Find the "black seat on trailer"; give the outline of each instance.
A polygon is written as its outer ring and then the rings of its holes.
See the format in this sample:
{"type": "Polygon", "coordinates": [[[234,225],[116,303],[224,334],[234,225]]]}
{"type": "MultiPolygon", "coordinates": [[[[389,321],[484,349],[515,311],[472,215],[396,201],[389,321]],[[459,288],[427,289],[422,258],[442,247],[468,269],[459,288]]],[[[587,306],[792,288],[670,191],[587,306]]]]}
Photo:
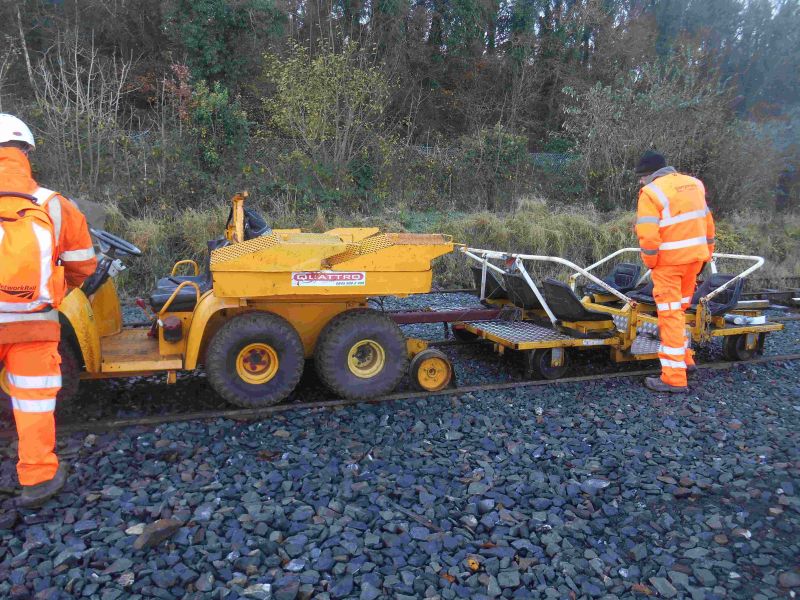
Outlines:
{"type": "MultiPolygon", "coordinates": [[[[744,279],[739,279],[708,302],[709,313],[713,316],[719,316],[736,307],[738,303],[743,289],[744,283],[744,279]]],[[[736,276],[729,274],[716,273],[707,278],[696,290],[692,298],[692,304],[688,310],[691,312],[695,311],[699,303],[700,299],[734,278],[736,276]]]]}
{"type": "MultiPolygon", "coordinates": [[[[230,245],[226,238],[207,241],[208,252],[205,258],[204,271],[196,276],[170,276],[159,279],[156,288],[149,297],[150,304],[153,310],[157,312],[161,310],[177,287],[184,281],[190,281],[197,284],[201,294],[210,290],[213,284],[212,274],[210,268],[210,257],[213,250],[230,245]]],[[[193,310],[196,300],[196,294],[194,286],[186,286],[182,288],[170,306],[170,311],[184,312],[193,310]]]]}
{"type": "MultiPolygon", "coordinates": [[[[609,275],[602,279],[607,284],[618,291],[625,293],[633,289],[639,278],[641,270],[641,265],[630,263],[618,263],[613,269],[609,275]]],[[[586,293],[591,294],[603,294],[608,292],[598,285],[590,281],[586,286],[586,293]]]]}
{"type": "Polygon", "coordinates": [[[578,322],[583,321],[608,321],[612,319],[611,315],[601,312],[588,309],[584,306],[573,290],[565,283],[548,277],[543,282],[544,297],[555,317],[562,321],[578,322]]]}
{"type": "MultiPolygon", "coordinates": [[[[486,276],[485,299],[489,300],[504,299],[508,299],[508,294],[492,270],[487,269],[486,276]]],[[[479,294],[481,289],[482,275],[482,268],[472,265],[471,269],[475,285],[479,294]]]]}
{"type": "Polygon", "coordinates": [[[503,278],[504,286],[507,292],[509,298],[514,305],[521,308],[530,310],[535,309],[541,309],[542,305],[525,279],[520,273],[504,273],[503,278]]]}
{"type": "Polygon", "coordinates": [[[628,297],[637,302],[649,304],[655,304],[655,301],[653,297],[653,282],[651,281],[644,285],[627,293],[628,297]]]}

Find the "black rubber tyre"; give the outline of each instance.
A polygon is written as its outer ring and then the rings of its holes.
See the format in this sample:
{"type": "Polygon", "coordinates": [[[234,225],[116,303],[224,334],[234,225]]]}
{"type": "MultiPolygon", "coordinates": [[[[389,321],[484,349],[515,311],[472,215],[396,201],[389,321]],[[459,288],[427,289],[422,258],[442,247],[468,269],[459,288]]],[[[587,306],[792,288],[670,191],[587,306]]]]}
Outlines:
{"type": "Polygon", "coordinates": [[[318,339],[314,357],[316,369],[321,381],[333,392],[347,399],[368,399],[387,394],[394,390],[404,375],[408,366],[408,359],[405,339],[398,325],[385,316],[371,309],[353,309],[337,315],[325,326],[318,339]],[[360,377],[354,370],[362,367],[350,364],[354,361],[365,364],[360,377]]]}
{"type": "Polygon", "coordinates": [[[526,377],[531,378],[554,380],[559,379],[564,376],[570,367],[569,360],[569,354],[565,348],[561,366],[555,367],[551,365],[552,357],[552,349],[537,349],[539,350],[529,351],[526,357],[526,377]]]}
{"type": "Polygon", "coordinates": [[[68,340],[62,339],[59,344],[59,352],[61,359],[61,365],[60,365],[62,381],[62,386],[57,396],[56,409],[58,411],[69,405],[78,392],[80,380],[80,374],[82,370],[82,362],[79,352],[73,343],[68,340]]]}
{"type": "Polygon", "coordinates": [[[409,375],[415,388],[421,391],[439,391],[450,386],[453,379],[453,366],[448,357],[438,349],[428,348],[417,354],[411,359],[409,367],[409,375]]]}
{"type": "Polygon", "coordinates": [[[302,375],[304,364],[304,349],[299,335],[292,325],[280,316],[265,312],[250,312],[233,317],[219,329],[209,344],[205,359],[205,368],[210,384],[219,395],[232,404],[246,408],[256,408],[274,405],[286,398],[296,386],[302,375]],[[254,347],[268,347],[278,360],[266,360],[267,369],[276,363],[274,375],[262,383],[253,383],[243,378],[242,364],[248,364],[247,349],[254,347]]]}
{"type": "Polygon", "coordinates": [[[765,334],[761,333],[754,349],[746,349],[746,334],[727,336],[723,338],[723,355],[726,360],[733,361],[743,361],[751,359],[759,350],[759,348],[763,348],[763,338],[765,334]]]}

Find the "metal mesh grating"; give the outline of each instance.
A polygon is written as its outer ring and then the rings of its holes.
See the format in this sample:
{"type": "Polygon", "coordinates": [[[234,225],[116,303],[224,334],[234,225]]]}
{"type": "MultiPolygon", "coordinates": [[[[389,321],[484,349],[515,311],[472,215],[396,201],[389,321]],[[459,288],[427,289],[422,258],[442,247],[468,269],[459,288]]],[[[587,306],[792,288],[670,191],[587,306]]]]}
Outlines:
{"type": "Polygon", "coordinates": [[[572,340],[573,338],[556,331],[528,322],[512,322],[501,320],[483,321],[469,322],[468,324],[480,331],[490,334],[507,341],[511,343],[542,342],[572,340]]]}
{"type": "Polygon", "coordinates": [[[385,248],[391,247],[394,243],[385,233],[367,238],[360,242],[347,245],[347,249],[343,252],[337,255],[328,258],[327,262],[332,265],[344,262],[366,254],[372,253],[385,248]]]}
{"type": "Polygon", "coordinates": [[[248,254],[254,253],[276,245],[280,242],[279,236],[275,234],[267,236],[263,236],[221,248],[213,250],[211,256],[211,265],[227,262],[248,254]]]}
{"type": "Polygon", "coordinates": [[[660,342],[658,338],[645,334],[639,334],[634,340],[630,350],[630,353],[634,355],[641,355],[657,353],[660,342]]]}

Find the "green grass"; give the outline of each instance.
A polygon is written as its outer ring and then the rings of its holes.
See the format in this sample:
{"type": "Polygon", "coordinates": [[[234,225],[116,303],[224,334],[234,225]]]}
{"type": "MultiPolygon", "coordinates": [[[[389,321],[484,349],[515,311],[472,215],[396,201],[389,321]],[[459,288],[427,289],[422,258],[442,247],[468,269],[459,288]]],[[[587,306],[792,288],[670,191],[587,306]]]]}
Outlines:
{"type": "MultiPolygon", "coordinates": [[[[633,212],[600,212],[588,206],[555,207],[540,199],[526,198],[518,202],[515,211],[504,214],[488,213],[419,212],[398,208],[385,210],[377,215],[316,213],[311,215],[281,214],[273,225],[277,227],[300,227],[312,231],[322,231],[335,227],[377,226],[384,230],[447,233],[457,242],[480,248],[564,257],[580,265],[587,265],[619,248],[638,245],[633,232],[633,212]]],[[[229,207],[221,205],[202,210],[190,209],[177,214],[159,214],[154,212],[134,219],[126,219],[113,210],[107,219],[107,228],[143,249],[143,257],[126,260],[128,268],[120,279],[122,290],[129,295],[141,295],[149,292],[156,279],[168,274],[176,260],[191,258],[202,264],[206,250],[206,240],[222,236],[229,207]]],[[[718,252],[763,255],[768,262],[756,276],[770,280],[800,275],[800,215],[767,216],[761,213],[751,213],[718,223],[718,252]]],[[[437,260],[435,266],[435,284],[442,286],[462,286],[472,284],[466,260],[456,252],[437,260]]],[[[536,268],[537,277],[565,274],[564,268],[536,268]]]]}

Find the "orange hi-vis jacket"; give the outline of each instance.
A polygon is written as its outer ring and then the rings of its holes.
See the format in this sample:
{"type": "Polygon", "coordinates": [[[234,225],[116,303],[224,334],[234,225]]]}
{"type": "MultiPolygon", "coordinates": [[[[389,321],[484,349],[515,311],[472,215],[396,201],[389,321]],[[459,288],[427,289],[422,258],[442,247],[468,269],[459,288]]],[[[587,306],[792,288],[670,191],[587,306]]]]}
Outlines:
{"type": "MultiPolygon", "coordinates": [[[[46,209],[53,223],[56,245],[57,258],[63,267],[67,287],[78,287],[96,269],[97,261],[84,215],[71,201],[55,192],[40,187],[32,177],[29,160],[21,150],[11,147],[0,147],[0,191],[10,191],[28,194],[36,198],[38,204],[46,209]]],[[[59,340],[60,330],[57,310],[52,307],[38,312],[26,313],[0,312],[0,344],[19,342],[59,340]]]]}
{"type": "Polygon", "coordinates": [[[680,265],[710,260],[714,250],[715,228],[713,218],[706,204],[704,185],[699,179],[673,171],[657,178],[640,189],[637,214],[636,231],[640,245],[642,261],[650,270],[660,265],[680,265]]]}

